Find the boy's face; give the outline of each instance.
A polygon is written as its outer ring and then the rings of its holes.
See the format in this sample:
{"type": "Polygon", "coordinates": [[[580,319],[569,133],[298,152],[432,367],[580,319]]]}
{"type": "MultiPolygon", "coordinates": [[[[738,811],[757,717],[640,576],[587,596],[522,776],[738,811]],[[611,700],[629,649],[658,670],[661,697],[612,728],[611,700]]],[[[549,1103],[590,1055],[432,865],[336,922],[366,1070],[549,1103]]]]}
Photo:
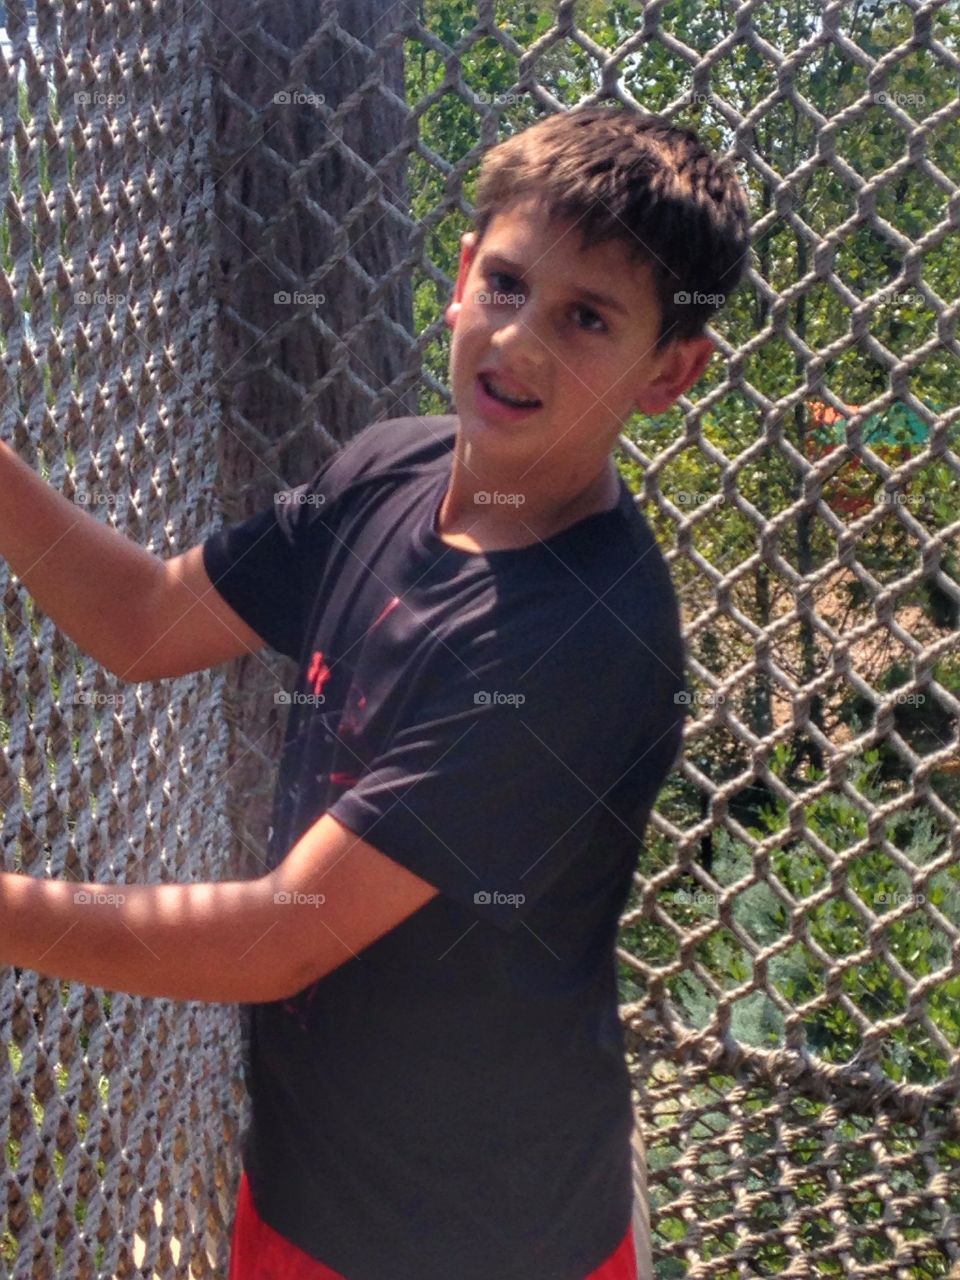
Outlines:
{"type": "Polygon", "coordinates": [[[533,467],[542,457],[550,469],[578,471],[603,464],[625,422],[636,409],[649,414],[663,412],[699,377],[714,348],[706,336],[672,345],[658,355],[655,345],[661,322],[650,266],[630,261],[625,246],[611,241],[582,251],[575,222],[549,222],[538,201],[531,197],[494,216],[479,247],[474,232],[463,235],[458,280],[445,319],[453,331],[449,374],[457,413],[466,438],[483,452],[504,450],[533,467]],[[512,396],[540,400],[540,407],[506,422],[484,408],[478,375],[490,369],[500,389],[512,396]],[[584,290],[605,296],[606,303],[582,296],[584,290]]]}

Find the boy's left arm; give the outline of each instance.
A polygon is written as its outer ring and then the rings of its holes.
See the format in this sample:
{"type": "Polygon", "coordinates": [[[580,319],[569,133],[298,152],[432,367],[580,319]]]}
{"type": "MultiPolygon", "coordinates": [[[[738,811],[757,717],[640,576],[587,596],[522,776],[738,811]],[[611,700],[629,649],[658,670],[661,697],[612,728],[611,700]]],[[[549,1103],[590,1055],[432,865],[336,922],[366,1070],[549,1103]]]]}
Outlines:
{"type": "Polygon", "coordinates": [[[32,969],[44,975],[137,995],[222,1003],[254,1003],[285,999],[357,954],[436,895],[436,889],[374,848],[326,814],[311,826],[277,869],[256,880],[179,884],[79,883],[0,871],[0,964],[32,969]]]}

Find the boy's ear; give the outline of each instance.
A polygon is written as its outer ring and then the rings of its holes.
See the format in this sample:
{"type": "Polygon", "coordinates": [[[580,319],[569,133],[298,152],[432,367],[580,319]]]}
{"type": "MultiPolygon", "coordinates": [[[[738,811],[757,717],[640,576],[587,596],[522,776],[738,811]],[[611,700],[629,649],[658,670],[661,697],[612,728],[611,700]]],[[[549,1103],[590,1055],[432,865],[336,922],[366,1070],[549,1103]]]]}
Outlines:
{"type": "Polygon", "coordinates": [[[463,292],[476,247],[476,232],[466,232],[461,237],[461,252],[458,270],[458,274],[454,289],[453,299],[446,309],[444,315],[446,324],[453,330],[459,314],[463,292]]]}
{"type": "Polygon", "coordinates": [[[658,372],[638,389],[635,399],[636,408],[648,415],[658,414],[670,408],[678,398],[698,380],[715,350],[715,343],[706,335],[673,342],[662,355],[662,362],[658,372]]]}

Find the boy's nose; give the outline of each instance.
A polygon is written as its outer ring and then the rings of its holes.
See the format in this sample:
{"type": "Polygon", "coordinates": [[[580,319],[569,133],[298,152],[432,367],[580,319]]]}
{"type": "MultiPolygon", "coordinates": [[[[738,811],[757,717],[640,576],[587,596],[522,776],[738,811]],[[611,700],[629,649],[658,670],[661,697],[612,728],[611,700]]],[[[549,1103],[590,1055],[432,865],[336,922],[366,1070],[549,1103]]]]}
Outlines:
{"type": "Polygon", "coordinates": [[[538,380],[549,357],[549,348],[538,327],[535,319],[518,313],[499,325],[490,342],[497,354],[505,378],[511,377],[515,382],[532,388],[532,394],[541,394],[538,380]]]}

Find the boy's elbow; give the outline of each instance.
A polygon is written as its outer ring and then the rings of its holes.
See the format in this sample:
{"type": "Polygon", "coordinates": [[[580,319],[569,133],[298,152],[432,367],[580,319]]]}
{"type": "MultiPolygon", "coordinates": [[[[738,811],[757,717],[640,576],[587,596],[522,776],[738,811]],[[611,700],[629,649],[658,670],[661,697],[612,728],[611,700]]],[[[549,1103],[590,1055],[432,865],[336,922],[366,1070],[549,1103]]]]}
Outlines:
{"type": "Polygon", "coordinates": [[[291,972],[290,962],[281,959],[272,965],[255,965],[245,985],[247,994],[243,998],[242,1002],[251,1004],[262,1003],[271,1003],[291,999],[308,984],[304,982],[302,972],[291,972]]]}
{"type": "Polygon", "coordinates": [[[267,874],[254,881],[247,882],[253,897],[253,918],[242,923],[243,947],[247,952],[244,963],[242,1003],[269,1003],[290,999],[318,978],[306,975],[302,957],[291,943],[290,929],[279,927],[277,920],[276,887],[271,875],[267,874]],[[260,945],[250,946],[250,939],[261,938],[260,945]]]}
{"type": "Polygon", "coordinates": [[[111,663],[100,662],[100,664],[109,675],[121,683],[129,685],[141,683],[143,678],[136,669],[123,662],[111,663]]]}
{"type": "Polygon", "coordinates": [[[111,676],[122,683],[130,685],[148,681],[154,678],[145,668],[142,646],[136,646],[136,654],[132,654],[129,645],[123,653],[107,654],[96,658],[100,666],[111,676]]]}

